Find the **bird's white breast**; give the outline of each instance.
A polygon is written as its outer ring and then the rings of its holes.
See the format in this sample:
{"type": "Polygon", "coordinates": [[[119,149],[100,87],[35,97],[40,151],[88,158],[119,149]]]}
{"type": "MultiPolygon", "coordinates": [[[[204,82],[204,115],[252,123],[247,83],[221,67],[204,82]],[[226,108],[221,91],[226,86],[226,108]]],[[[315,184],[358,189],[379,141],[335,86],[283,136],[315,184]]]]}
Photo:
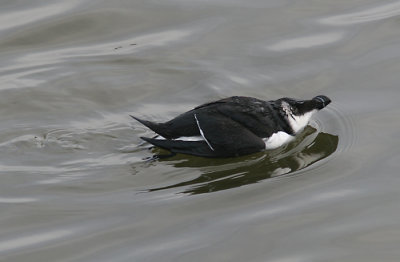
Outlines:
{"type": "Polygon", "coordinates": [[[311,117],[317,110],[313,110],[309,112],[308,112],[303,115],[298,116],[294,115],[288,115],[288,120],[290,125],[295,133],[299,132],[301,130],[307,126],[311,117]]]}
{"type": "Polygon", "coordinates": [[[273,135],[268,138],[263,139],[265,144],[265,148],[268,149],[274,149],[279,147],[287,143],[293,139],[294,137],[285,132],[281,131],[278,132],[273,134],[273,135]]]}

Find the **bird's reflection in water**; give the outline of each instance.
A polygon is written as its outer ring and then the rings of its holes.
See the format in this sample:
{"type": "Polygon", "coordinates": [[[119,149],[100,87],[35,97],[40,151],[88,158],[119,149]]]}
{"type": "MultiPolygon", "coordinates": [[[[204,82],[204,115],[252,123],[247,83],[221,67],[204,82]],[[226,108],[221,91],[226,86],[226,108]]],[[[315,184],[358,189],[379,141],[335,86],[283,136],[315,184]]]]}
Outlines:
{"type": "Polygon", "coordinates": [[[294,141],[283,147],[273,150],[236,158],[215,159],[209,158],[196,157],[185,155],[177,155],[173,157],[158,160],[158,161],[178,167],[193,168],[203,171],[201,175],[194,179],[168,186],[150,189],[147,191],[156,191],[165,189],[183,187],[182,193],[193,194],[199,194],[213,192],[238,187],[249,184],[258,182],[265,179],[281,175],[288,174],[306,167],[316,162],[329,156],[337,149],[338,143],[338,136],[320,132],[311,126],[307,126],[302,133],[298,135],[294,141]]]}

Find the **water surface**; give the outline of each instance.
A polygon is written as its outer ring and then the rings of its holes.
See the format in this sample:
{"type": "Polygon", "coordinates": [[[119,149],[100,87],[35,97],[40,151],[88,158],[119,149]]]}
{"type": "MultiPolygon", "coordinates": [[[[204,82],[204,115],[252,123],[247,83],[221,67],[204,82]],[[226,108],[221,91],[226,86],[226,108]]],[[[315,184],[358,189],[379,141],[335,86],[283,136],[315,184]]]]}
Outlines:
{"type": "Polygon", "coordinates": [[[400,237],[400,178],[399,174],[400,122],[399,98],[400,68],[399,1],[260,1],[215,0],[115,1],[73,0],[42,1],[17,0],[0,2],[0,261],[258,261],[287,262],[334,261],[398,261],[400,237]],[[308,99],[320,94],[327,95],[334,101],[315,116],[308,127],[290,144],[276,150],[231,159],[207,159],[182,155],[156,161],[144,161],[160,150],[141,145],[140,136],[151,136],[152,132],[130,118],[128,114],[159,121],[167,120],[202,103],[234,95],[244,95],[269,100],[285,96],[308,99]]]}

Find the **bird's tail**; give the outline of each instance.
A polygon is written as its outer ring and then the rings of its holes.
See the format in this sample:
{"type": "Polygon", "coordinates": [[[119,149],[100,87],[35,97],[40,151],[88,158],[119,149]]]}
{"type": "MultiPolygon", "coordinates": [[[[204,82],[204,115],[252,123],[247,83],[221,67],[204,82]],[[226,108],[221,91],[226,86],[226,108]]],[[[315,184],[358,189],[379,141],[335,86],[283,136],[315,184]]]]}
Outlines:
{"type": "Polygon", "coordinates": [[[132,115],[130,115],[131,117],[139,122],[153,131],[159,135],[165,138],[170,138],[170,136],[167,131],[168,131],[164,126],[164,124],[162,123],[157,123],[146,120],[141,119],[136,117],[132,115]]]}

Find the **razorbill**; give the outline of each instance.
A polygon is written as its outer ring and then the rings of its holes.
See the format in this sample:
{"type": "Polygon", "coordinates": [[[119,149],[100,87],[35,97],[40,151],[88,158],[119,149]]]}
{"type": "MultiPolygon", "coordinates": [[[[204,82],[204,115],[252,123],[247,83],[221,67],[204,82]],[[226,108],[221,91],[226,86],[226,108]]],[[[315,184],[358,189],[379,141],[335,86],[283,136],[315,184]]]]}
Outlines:
{"type": "Polygon", "coordinates": [[[308,100],[301,100],[289,98],[284,98],[268,101],[261,100],[251,97],[235,96],[204,104],[180,115],[164,123],[157,123],[130,116],[155,132],[157,136],[153,138],[140,137],[145,141],[158,147],[166,149],[174,153],[180,153],[206,157],[228,157],[239,156],[276,148],[292,140],[296,134],[307,125],[312,115],[328,105],[332,101],[326,96],[320,95],[308,100]]]}

